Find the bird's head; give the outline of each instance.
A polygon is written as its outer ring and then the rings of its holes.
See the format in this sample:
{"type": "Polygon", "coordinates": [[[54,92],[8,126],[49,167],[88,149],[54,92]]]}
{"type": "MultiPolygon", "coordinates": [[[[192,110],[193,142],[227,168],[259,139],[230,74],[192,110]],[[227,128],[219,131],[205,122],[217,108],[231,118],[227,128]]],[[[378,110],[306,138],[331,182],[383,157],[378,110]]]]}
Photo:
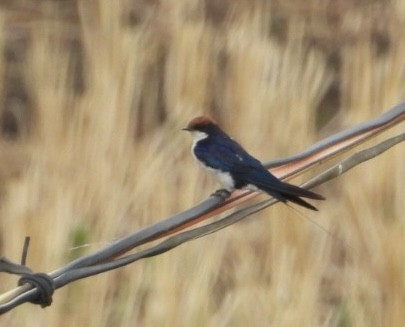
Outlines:
{"type": "Polygon", "coordinates": [[[207,116],[199,116],[194,118],[188,123],[186,127],[182,129],[191,133],[195,141],[199,140],[204,139],[219,129],[214,120],[207,116]]]}

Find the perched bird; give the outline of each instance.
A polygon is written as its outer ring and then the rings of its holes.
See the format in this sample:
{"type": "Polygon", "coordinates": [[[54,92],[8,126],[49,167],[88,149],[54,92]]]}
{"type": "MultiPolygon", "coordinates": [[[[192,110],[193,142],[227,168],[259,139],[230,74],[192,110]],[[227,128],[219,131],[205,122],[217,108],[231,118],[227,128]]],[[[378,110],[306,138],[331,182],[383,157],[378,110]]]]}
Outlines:
{"type": "Polygon", "coordinates": [[[193,155],[203,168],[216,177],[224,189],[229,193],[235,190],[243,188],[255,191],[262,191],[270,195],[283,203],[290,201],[309,209],[317,211],[317,208],[300,198],[303,197],[318,200],[324,200],[325,198],[318,194],[296,186],[281,181],[269,172],[261,163],[261,162],[252,156],[239,144],[224,132],[211,118],[204,116],[200,116],[191,120],[183,130],[189,131],[192,135],[193,139],[192,150],[193,155]]]}

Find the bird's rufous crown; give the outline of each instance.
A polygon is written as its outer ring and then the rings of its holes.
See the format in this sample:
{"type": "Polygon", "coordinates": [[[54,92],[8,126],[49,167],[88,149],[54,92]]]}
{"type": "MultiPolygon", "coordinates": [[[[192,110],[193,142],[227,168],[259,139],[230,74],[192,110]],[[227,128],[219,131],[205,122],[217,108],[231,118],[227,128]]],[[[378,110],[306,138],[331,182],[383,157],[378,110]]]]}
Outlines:
{"type": "Polygon", "coordinates": [[[211,118],[207,116],[199,116],[194,118],[188,123],[187,128],[187,129],[192,130],[197,129],[200,127],[212,124],[216,124],[214,120],[211,118]]]}

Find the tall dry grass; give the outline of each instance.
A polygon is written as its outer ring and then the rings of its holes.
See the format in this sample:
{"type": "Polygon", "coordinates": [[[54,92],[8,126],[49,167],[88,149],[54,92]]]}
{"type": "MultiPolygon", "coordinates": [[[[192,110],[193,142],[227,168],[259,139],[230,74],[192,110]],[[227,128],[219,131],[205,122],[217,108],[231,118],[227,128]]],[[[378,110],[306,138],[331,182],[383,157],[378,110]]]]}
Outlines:
{"type": "MultiPolygon", "coordinates": [[[[192,117],[208,112],[253,153],[264,160],[294,153],[323,136],[377,115],[404,98],[404,13],[401,2],[363,4],[310,1],[304,7],[301,2],[289,1],[277,6],[271,1],[122,1],[99,0],[70,2],[42,1],[35,6],[23,0],[1,7],[0,47],[6,55],[0,62],[4,138],[1,143],[1,254],[18,261],[25,235],[32,236],[28,265],[37,271],[50,271],[76,256],[101,247],[117,237],[194,205],[217,186],[197,168],[189,153],[190,140],[178,130],[192,117]],[[75,249],[80,244],[91,244],[87,248],[75,249]],[[332,117],[328,124],[318,125],[332,117]]],[[[280,204],[241,223],[163,255],[119,270],[80,281],[56,292],[52,306],[44,310],[26,304],[0,318],[1,323],[8,326],[247,326],[403,326],[405,319],[405,222],[403,200],[405,193],[404,147],[400,145],[374,160],[366,163],[318,190],[327,197],[318,214],[304,213],[338,236],[332,237],[280,204]]],[[[15,286],[14,277],[2,276],[1,292],[15,286]]]]}

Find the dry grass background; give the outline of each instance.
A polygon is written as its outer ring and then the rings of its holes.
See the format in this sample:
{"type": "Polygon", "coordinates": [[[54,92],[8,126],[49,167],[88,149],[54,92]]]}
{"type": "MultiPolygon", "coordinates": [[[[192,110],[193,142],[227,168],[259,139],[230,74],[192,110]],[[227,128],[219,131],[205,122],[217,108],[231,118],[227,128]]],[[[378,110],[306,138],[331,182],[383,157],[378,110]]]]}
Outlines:
{"type": "MultiPolygon", "coordinates": [[[[38,271],[50,271],[78,255],[95,249],[122,235],[192,206],[216,188],[216,184],[200,171],[189,154],[190,139],[179,130],[193,115],[209,113],[245,146],[263,160],[289,155],[340,129],[371,118],[405,98],[405,7],[402,1],[283,1],[148,0],[140,1],[11,1],[2,1],[0,12],[0,70],[2,109],[0,239],[1,254],[18,261],[25,235],[32,236],[28,265],[38,271]],[[91,243],[89,249],[71,249],[82,243],[91,243]]],[[[405,182],[404,148],[401,144],[375,160],[366,163],[318,190],[328,198],[317,213],[305,213],[350,244],[350,248],[279,204],[241,223],[160,256],[119,270],[77,282],[55,293],[53,305],[45,310],[26,304],[0,318],[3,326],[340,326],[405,326],[405,221],[404,210],[405,182]]],[[[16,285],[13,277],[1,276],[1,292],[16,285]]]]}

